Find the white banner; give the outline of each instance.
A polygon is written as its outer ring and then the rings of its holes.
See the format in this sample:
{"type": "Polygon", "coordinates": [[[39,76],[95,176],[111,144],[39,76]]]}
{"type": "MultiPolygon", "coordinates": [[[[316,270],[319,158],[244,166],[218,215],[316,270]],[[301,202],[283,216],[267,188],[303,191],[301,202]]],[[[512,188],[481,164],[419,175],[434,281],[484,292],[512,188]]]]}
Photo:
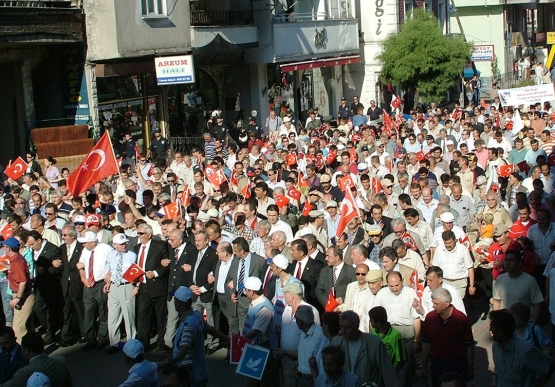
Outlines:
{"type": "Polygon", "coordinates": [[[155,58],[155,64],[157,80],[157,85],[167,85],[180,84],[195,83],[195,77],[193,59],[192,55],[181,55],[183,56],[163,57],[155,58]]]}
{"type": "Polygon", "coordinates": [[[513,107],[521,105],[528,106],[536,104],[536,103],[551,102],[555,101],[555,96],[554,87],[552,83],[542,85],[508,89],[499,89],[499,96],[502,106],[508,106],[513,107]]]}

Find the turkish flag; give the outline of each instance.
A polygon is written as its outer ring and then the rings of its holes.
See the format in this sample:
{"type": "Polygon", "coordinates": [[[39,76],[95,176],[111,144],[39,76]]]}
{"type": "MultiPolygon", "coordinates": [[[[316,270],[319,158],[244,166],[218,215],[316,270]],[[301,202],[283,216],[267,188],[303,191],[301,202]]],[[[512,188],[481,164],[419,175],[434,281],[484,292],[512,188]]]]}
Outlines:
{"type": "Polygon", "coordinates": [[[9,223],[5,225],[1,231],[1,234],[5,242],[5,240],[6,240],[13,235],[13,231],[9,223]]]}
{"type": "Polygon", "coordinates": [[[122,276],[123,279],[131,283],[132,283],[139,279],[139,277],[144,276],[145,272],[141,267],[134,263],[126,270],[126,271],[122,276]]]}
{"type": "Polygon", "coordinates": [[[417,160],[420,161],[425,159],[425,156],[423,151],[418,151],[416,154],[417,160]]]}
{"type": "Polygon", "coordinates": [[[241,193],[245,199],[249,199],[251,197],[250,182],[249,182],[241,189],[241,193]]]}
{"type": "Polygon", "coordinates": [[[396,127],[395,125],[388,114],[384,111],[383,112],[383,131],[389,137],[392,131],[396,129],[396,127]]]}
{"type": "Polygon", "coordinates": [[[516,165],[521,172],[526,172],[530,169],[529,166],[526,161],[522,161],[522,162],[516,164],[516,165]]]}
{"type": "Polygon", "coordinates": [[[415,269],[411,274],[410,281],[411,287],[414,289],[419,299],[421,299],[423,294],[424,289],[424,285],[423,284],[419,282],[418,273],[415,269]]]}
{"type": "Polygon", "coordinates": [[[460,243],[466,247],[467,247],[469,251],[472,251],[472,246],[468,235],[466,235],[462,238],[459,238],[459,243],[460,243]]]}
{"type": "Polygon", "coordinates": [[[293,187],[292,187],[288,190],[287,194],[292,198],[298,201],[300,200],[302,194],[301,193],[301,192],[293,187]]]}
{"type": "Polygon", "coordinates": [[[397,126],[398,126],[404,123],[403,115],[399,114],[395,116],[395,122],[397,126]]]}
{"type": "Polygon", "coordinates": [[[286,161],[288,166],[296,165],[297,163],[297,155],[293,153],[290,154],[286,156],[286,161]]]}
{"type": "Polygon", "coordinates": [[[301,171],[300,173],[299,171],[299,183],[298,181],[299,187],[310,187],[310,183],[306,179],[301,171]]]}
{"type": "Polygon", "coordinates": [[[405,243],[406,247],[412,250],[417,252],[419,251],[416,242],[412,236],[407,232],[406,231],[402,238],[403,242],[405,243]]]}
{"type": "Polygon", "coordinates": [[[362,136],[361,136],[358,134],[353,134],[351,138],[351,141],[356,142],[360,141],[361,139],[362,141],[362,136]]]}
{"type": "Polygon", "coordinates": [[[331,164],[336,161],[337,157],[337,154],[333,152],[329,152],[327,156],[326,157],[326,162],[329,164],[331,164]]]}
{"type": "Polygon", "coordinates": [[[309,216],[310,211],[312,211],[314,207],[313,206],[310,202],[310,201],[307,200],[305,203],[304,208],[302,212],[302,215],[305,216],[309,216]]]}
{"type": "Polygon", "coordinates": [[[393,110],[399,108],[402,102],[400,96],[396,96],[395,94],[392,94],[392,99],[391,104],[390,104],[393,110]]]}
{"type": "Polygon", "coordinates": [[[214,187],[219,187],[223,182],[227,181],[227,180],[224,173],[220,170],[216,170],[213,166],[209,165],[208,165],[205,170],[206,177],[211,183],[214,187]]]}
{"type": "Polygon", "coordinates": [[[350,189],[348,189],[344,191],[345,195],[341,205],[340,212],[341,216],[338,224],[337,231],[335,236],[340,237],[343,233],[348,223],[352,220],[359,216],[358,214],[356,202],[350,189]]]}
{"type": "Polygon", "coordinates": [[[324,159],[322,155],[318,155],[316,156],[315,165],[318,170],[322,170],[325,166],[325,164],[324,159]]]}
{"type": "Polygon", "coordinates": [[[352,149],[349,149],[350,158],[350,162],[352,163],[356,163],[358,159],[358,154],[357,154],[355,149],[354,148],[350,148],[352,149]]]}
{"type": "Polygon", "coordinates": [[[289,199],[285,196],[279,196],[275,198],[276,205],[280,208],[286,207],[289,203],[289,199]]]}
{"type": "Polygon", "coordinates": [[[498,173],[500,177],[507,177],[515,171],[514,164],[510,164],[508,165],[503,165],[499,166],[499,168],[498,173]]]}
{"type": "Polygon", "coordinates": [[[455,109],[452,114],[451,117],[454,121],[455,120],[459,119],[461,114],[461,110],[459,109],[455,109]]]}
{"type": "Polygon", "coordinates": [[[181,201],[183,206],[185,207],[189,206],[191,197],[190,191],[188,185],[185,185],[183,191],[182,190],[181,201]]]}
{"type": "Polygon", "coordinates": [[[387,164],[388,169],[390,173],[392,173],[393,167],[393,160],[389,160],[387,164]]]}
{"type": "Polygon", "coordinates": [[[230,364],[238,364],[240,361],[242,355],[243,349],[246,344],[251,344],[252,341],[235,333],[232,333],[230,351],[230,364]]]}
{"type": "Polygon", "coordinates": [[[237,178],[235,170],[234,170],[231,175],[230,183],[235,186],[239,185],[238,184],[238,178],[237,178]]]}
{"type": "Polygon", "coordinates": [[[67,182],[68,189],[75,198],[87,189],[99,181],[111,175],[117,174],[119,171],[108,132],[105,132],[93,149],[84,159],[76,170],[68,177],[67,182]]]}
{"type": "Polygon", "coordinates": [[[140,159],[141,158],[141,154],[137,145],[136,147],[135,145],[134,149],[136,153],[136,160],[140,159]]]}
{"type": "Polygon", "coordinates": [[[339,304],[336,300],[334,296],[334,293],[333,288],[331,288],[329,293],[327,303],[326,301],[325,310],[327,312],[333,312],[334,310],[339,304]]]}
{"type": "Polygon", "coordinates": [[[351,176],[344,176],[346,177],[339,178],[338,181],[339,185],[341,190],[344,191],[351,188],[356,186],[352,180],[351,176]]]}
{"type": "Polygon", "coordinates": [[[181,217],[181,213],[180,204],[177,202],[173,202],[163,207],[164,214],[167,219],[172,219],[176,218],[181,217]]]}
{"type": "Polygon", "coordinates": [[[24,175],[28,167],[25,161],[20,157],[18,157],[14,162],[9,164],[5,169],[4,173],[10,178],[13,180],[17,180],[22,176],[24,175]]]}
{"type": "Polygon", "coordinates": [[[371,187],[372,189],[374,194],[376,194],[382,191],[382,186],[380,181],[375,177],[374,176],[371,180],[371,187]]]}

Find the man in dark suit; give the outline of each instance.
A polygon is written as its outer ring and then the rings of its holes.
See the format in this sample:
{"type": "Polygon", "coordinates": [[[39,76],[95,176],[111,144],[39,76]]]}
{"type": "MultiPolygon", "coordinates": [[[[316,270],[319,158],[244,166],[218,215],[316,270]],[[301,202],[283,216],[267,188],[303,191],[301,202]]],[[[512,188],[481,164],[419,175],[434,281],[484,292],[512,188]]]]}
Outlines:
{"type": "Polygon", "coordinates": [[[328,266],[323,268],[322,267],[316,288],[316,295],[320,304],[325,306],[331,289],[334,288],[334,296],[338,303],[342,304],[344,301],[348,284],[356,280],[355,269],[351,266],[343,262],[341,251],[338,247],[333,246],[328,248],[326,258],[328,266]]]}
{"type": "Polygon", "coordinates": [[[264,271],[266,267],[266,263],[263,257],[249,252],[249,243],[242,237],[238,237],[233,242],[233,249],[236,259],[230,268],[226,282],[233,292],[231,299],[234,304],[231,309],[235,312],[238,318],[239,329],[242,333],[246,316],[250,303],[250,301],[245,293],[244,282],[248,277],[257,277],[263,280],[264,271]]]}
{"type": "Polygon", "coordinates": [[[182,192],[184,188],[183,186],[178,184],[178,178],[175,173],[171,172],[170,171],[167,175],[167,180],[168,184],[163,187],[162,192],[167,194],[171,196],[170,197],[171,202],[175,202],[181,195],[182,192]]]}
{"type": "Polygon", "coordinates": [[[169,232],[168,242],[170,246],[170,251],[169,258],[161,264],[167,264],[169,272],[168,280],[167,315],[166,331],[164,337],[165,345],[171,348],[173,345],[173,339],[175,335],[179,318],[175,305],[173,294],[180,286],[185,286],[186,282],[186,273],[183,268],[190,256],[197,254],[197,250],[193,244],[187,242],[183,231],[176,229],[169,232]]]}
{"type": "Polygon", "coordinates": [[[233,291],[227,285],[227,279],[231,267],[236,259],[233,254],[232,244],[228,242],[220,242],[216,250],[217,255],[219,259],[213,276],[214,283],[213,292],[213,303],[214,323],[216,328],[220,330],[221,325],[221,312],[226,317],[229,327],[229,332],[239,334],[239,326],[237,316],[234,310],[234,305],[231,301],[231,295],[233,291]]]}
{"type": "MultiPolygon", "coordinates": [[[[186,263],[184,268],[185,272],[185,286],[189,287],[194,294],[192,306],[194,310],[205,311],[208,324],[214,327],[213,308],[213,282],[209,281],[208,276],[214,273],[218,260],[215,250],[209,246],[210,240],[207,231],[203,230],[195,233],[195,246],[198,254],[190,254],[189,259],[186,263]]],[[[219,342],[216,337],[211,336],[206,346],[206,354],[209,355],[215,352],[218,348],[219,342]]]]}
{"type": "Polygon", "coordinates": [[[383,235],[388,235],[392,233],[391,222],[392,219],[386,216],[383,216],[383,208],[379,205],[374,205],[371,209],[370,215],[366,219],[366,223],[370,225],[376,224],[381,226],[383,231],[383,235]]]}
{"type": "Polygon", "coordinates": [[[2,350],[0,353],[0,383],[4,383],[12,379],[16,371],[30,363],[28,361],[22,353],[21,347],[17,342],[14,330],[10,327],[4,326],[0,328],[0,347],[2,350]]]}
{"type": "Polygon", "coordinates": [[[316,296],[316,288],[319,276],[322,269],[323,265],[319,260],[310,258],[308,255],[308,247],[306,241],[302,239],[297,239],[292,242],[291,247],[291,253],[294,261],[289,266],[289,273],[299,279],[300,279],[304,286],[305,299],[310,304],[315,307],[322,313],[324,309],[323,306],[318,300],[316,296]]]}
{"type": "Polygon", "coordinates": [[[326,256],[319,248],[325,249],[318,241],[315,235],[311,234],[308,234],[301,237],[306,242],[308,250],[308,255],[309,257],[322,263],[323,267],[326,263],[326,256]]]}
{"type": "Polygon", "coordinates": [[[336,245],[339,249],[341,252],[341,257],[344,262],[348,265],[352,265],[353,264],[351,252],[351,244],[349,244],[348,235],[344,232],[340,236],[336,238],[336,245]]]}
{"type": "Polygon", "coordinates": [[[34,230],[30,232],[27,243],[33,251],[35,264],[35,275],[34,279],[35,291],[35,300],[34,311],[46,334],[44,340],[46,345],[54,343],[55,334],[62,326],[63,301],[60,279],[60,275],[63,270],[63,263],[60,248],[44,239],[40,233],[34,230]]]}
{"type": "Polygon", "coordinates": [[[83,245],[77,242],[77,231],[71,226],[64,226],[62,229],[62,240],[65,242],[60,247],[63,265],[63,270],[61,274],[61,280],[62,296],[64,297],[63,318],[63,325],[61,334],[62,344],[63,347],[72,345],[73,332],[71,331],[74,308],[77,316],[80,332],[80,339],[86,335],[83,329],[84,324],[83,285],[80,279],[79,271],[76,266],[83,250],[83,245]]]}
{"type": "Polygon", "coordinates": [[[168,245],[164,242],[152,239],[153,232],[151,227],[147,224],[141,224],[138,228],[139,244],[135,246],[134,250],[138,257],[138,265],[144,270],[146,274],[139,278],[139,292],[137,298],[137,339],[142,342],[146,349],[150,346],[151,317],[153,308],[156,314],[157,334],[157,348],[162,351],[167,351],[164,341],[164,336],[166,327],[167,307],[166,301],[168,274],[168,267],[162,266],[162,261],[168,259],[168,245]]]}

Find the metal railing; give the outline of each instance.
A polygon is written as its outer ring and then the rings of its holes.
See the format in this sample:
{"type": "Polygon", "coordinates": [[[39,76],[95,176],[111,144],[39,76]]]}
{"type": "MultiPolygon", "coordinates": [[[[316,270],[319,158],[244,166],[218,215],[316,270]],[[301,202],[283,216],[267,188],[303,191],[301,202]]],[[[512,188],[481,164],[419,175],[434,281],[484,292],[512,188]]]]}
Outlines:
{"type": "Polygon", "coordinates": [[[172,151],[173,154],[178,151],[184,153],[182,154],[191,156],[193,148],[204,148],[204,141],[203,137],[171,137],[169,138],[172,151]]]}
{"type": "Polygon", "coordinates": [[[0,7],[10,7],[33,8],[77,8],[81,7],[82,0],[0,0],[0,7]]]}
{"type": "Polygon", "coordinates": [[[296,13],[295,12],[288,14],[279,14],[274,16],[274,22],[278,23],[295,22],[301,22],[321,20],[327,20],[332,19],[324,12],[318,12],[300,13],[296,13]]]}
{"type": "Polygon", "coordinates": [[[253,13],[251,10],[241,11],[217,11],[198,10],[190,12],[191,26],[230,26],[251,25],[254,23],[253,18],[253,13]]]}

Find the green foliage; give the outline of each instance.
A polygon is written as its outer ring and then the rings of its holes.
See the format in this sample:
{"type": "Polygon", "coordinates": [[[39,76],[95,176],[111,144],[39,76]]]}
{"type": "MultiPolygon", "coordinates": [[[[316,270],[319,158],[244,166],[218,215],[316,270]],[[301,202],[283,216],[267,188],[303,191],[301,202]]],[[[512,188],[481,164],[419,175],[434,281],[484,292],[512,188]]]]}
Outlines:
{"type": "Polygon", "coordinates": [[[490,68],[491,66],[492,79],[492,83],[497,82],[500,80],[501,76],[500,70],[498,66],[498,59],[496,55],[491,63],[490,68]]]}
{"type": "Polygon", "coordinates": [[[473,47],[473,43],[464,43],[463,38],[444,36],[438,21],[433,15],[423,10],[417,9],[401,28],[399,34],[390,34],[382,44],[382,52],[377,56],[377,60],[382,64],[381,78],[382,82],[400,86],[406,90],[414,90],[425,103],[444,100],[447,91],[459,80],[465,63],[469,60],[473,47]]]}

